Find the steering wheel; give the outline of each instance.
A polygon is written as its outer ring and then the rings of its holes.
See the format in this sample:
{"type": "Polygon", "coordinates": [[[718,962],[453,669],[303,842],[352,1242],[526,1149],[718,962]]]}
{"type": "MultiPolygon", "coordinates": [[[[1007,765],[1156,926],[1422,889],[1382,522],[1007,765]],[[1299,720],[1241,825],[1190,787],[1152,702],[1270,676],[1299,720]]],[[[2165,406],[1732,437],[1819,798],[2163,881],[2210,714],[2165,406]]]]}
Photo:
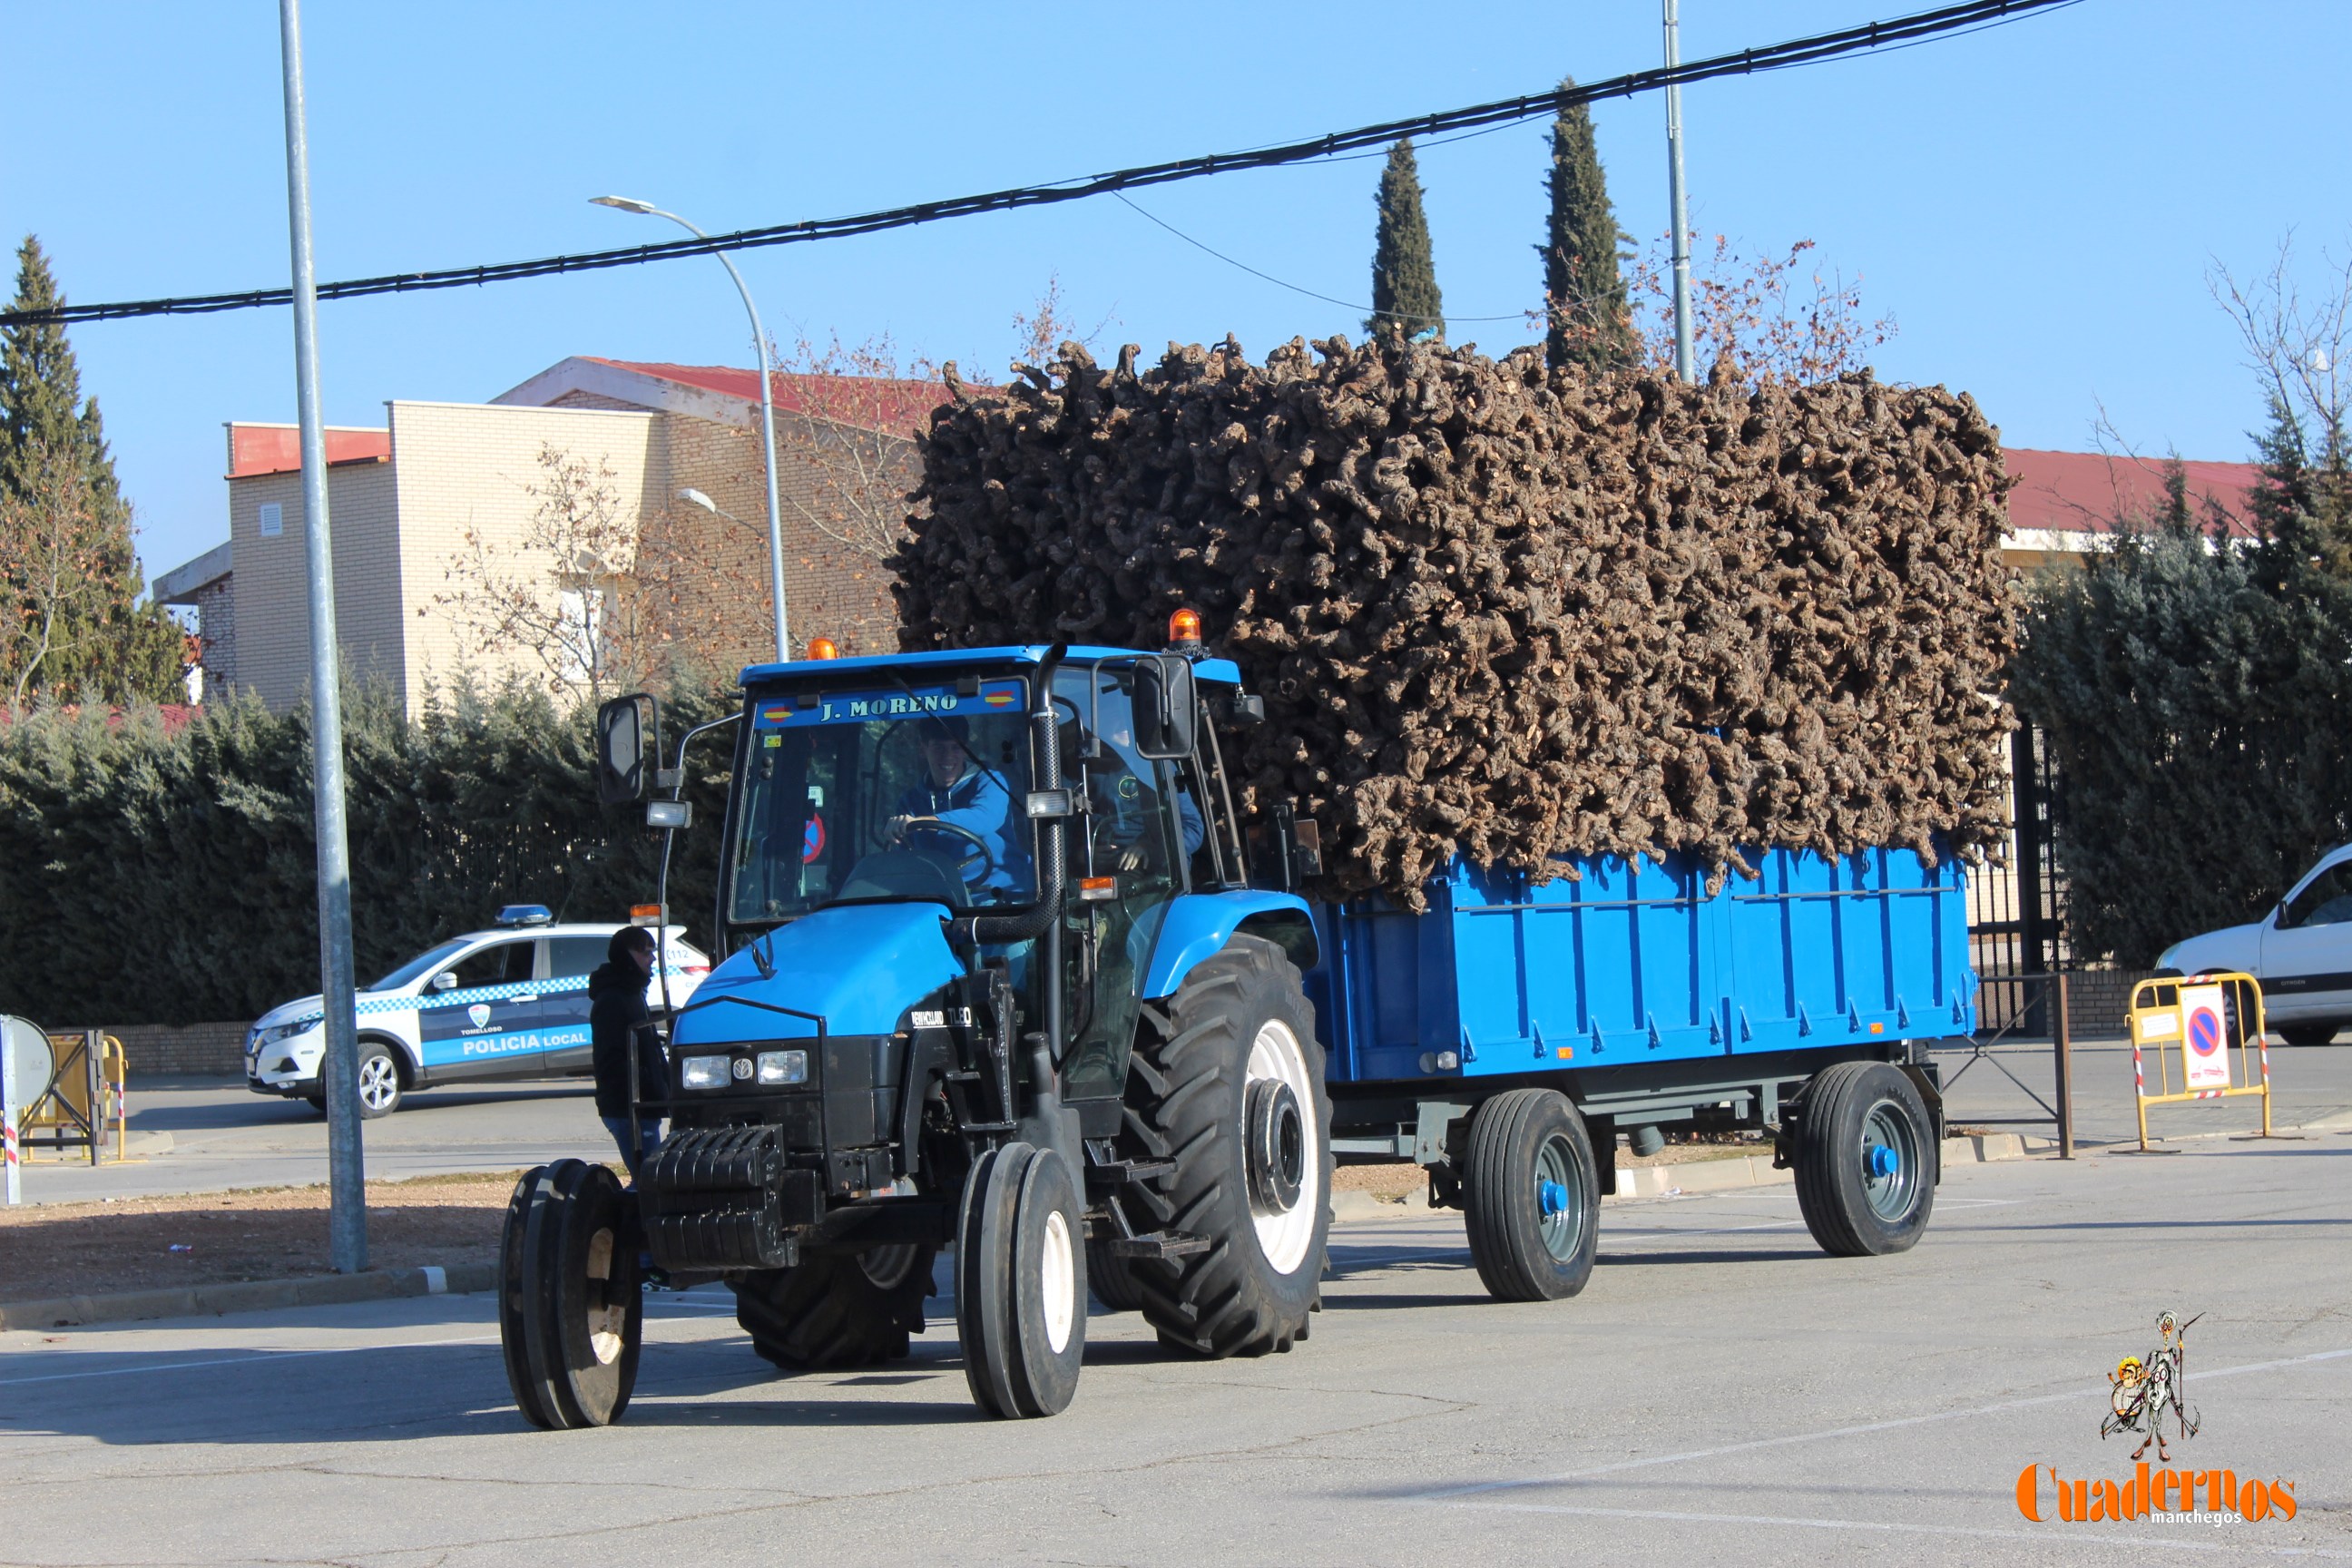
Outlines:
{"type": "Polygon", "coordinates": [[[899,836],[902,845],[916,831],[937,831],[964,839],[970,846],[951,862],[954,872],[967,881],[982,879],[998,869],[998,863],[986,840],[973,830],[936,816],[917,816],[908,817],[899,836]],[[975,864],[982,868],[979,879],[970,876],[969,871],[975,864]]]}

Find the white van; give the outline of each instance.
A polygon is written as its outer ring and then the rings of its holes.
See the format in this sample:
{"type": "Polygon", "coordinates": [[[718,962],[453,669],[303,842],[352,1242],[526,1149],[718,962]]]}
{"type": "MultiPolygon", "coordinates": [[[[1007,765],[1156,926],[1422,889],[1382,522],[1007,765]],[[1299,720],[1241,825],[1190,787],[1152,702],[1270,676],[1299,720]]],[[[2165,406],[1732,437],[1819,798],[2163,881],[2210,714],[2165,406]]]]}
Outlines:
{"type": "Polygon", "coordinates": [[[2263,920],[2193,936],[2168,948],[2158,959],[2158,970],[2187,973],[2242,970],[2261,983],[2266,1021],[2289,1045],[2324,1046],[2352,1021],[2352,844],[2327,851],[2263,920]]]}

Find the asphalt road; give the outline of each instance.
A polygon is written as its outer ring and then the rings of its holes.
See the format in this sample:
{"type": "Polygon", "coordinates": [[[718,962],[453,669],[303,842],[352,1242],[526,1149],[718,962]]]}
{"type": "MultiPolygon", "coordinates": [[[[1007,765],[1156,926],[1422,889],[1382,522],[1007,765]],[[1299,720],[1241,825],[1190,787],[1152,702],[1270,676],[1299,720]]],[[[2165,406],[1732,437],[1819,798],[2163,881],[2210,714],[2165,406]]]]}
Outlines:
{"type": "MultiPolygon", "coordinates": [[[[252,1094],[240,1080],[193,1079],[157,1085],[132,1083],[131,1130],[172,1133],[171,1152],[96,1170],[72,1158],[46,1157],[25,1174],[26,1201],[37,1203],[323,1182],[327,1177],[325,1121],[305,1104],[252,1094]]],[[[363,1124],[363,1147],[371,1178],[517,1169],[568,1155],[610,1158],[611,1147],[583,1081],[424,1091],[394,1115],[363,1124]]],[[[1954,1124],[1981,1123],[2039,1136],[2054,1136],[2050,1127],[2006,1120],[2045,1114],[2027,1090],[2051,1100],[2053,1064],[2048,1044],[2003,1045],[1971,1063],[1965,1049],[1937,1054],[1951,1089],[1947,1107],[1954,1124]]],[[[2283,1128],[2352,1118],[2352,1043],[2316,1048],[2273,1047],[2274,1121],[2283,1128]]],[[[2074,1055],[2077,1136],[2086,1144],[2132,1142],[2136,1137],[2129,1047],[2118,1040],[2079,1043],[2074,1055]]],[[[2200,1137],[2259,1126],[2258,1101],[2237,1099],[2155,1109],[2151,1125],[2159,1138],[2200,1137]]]]}
{"type": "Polygon", "coordinates": [[[2289,1553],[2352,1562],[2352,1133],[2263,1144],[2207,1139],[2170,1156],[2116,1153],[1954,1168],[1922,1245],[1895,1258],[1831,1260],[1811,1247],[1786,1186],[1607,1208],[1594,1281],[1572,1302],[1505,1306],[1484,1299],[1451,1215],[1342,1226],[1313,1340],[1289,1355],[1222,1364],[1168,1359],[1132,1316],[1094,1318],[1085,1384],[1065,1415],[1020,1425],[984,1421],[968,1402],[950,1325],[936,1323],[909,1361],[877,1373],[778,1378],[755,1358],[712,1292],[657,1299],[635,1405],[617,1428],[559,1435],[524,1430],[509,1403],[487,1297],[443,1297],[257,1317],[0,1337],[0,1561],[35,1564],[310,1562],[409,1565],[929,1562],[1504,1563],[2261,1562],[2289,1553]],[[2128,1445],[2097,1436],[2108,1368],[2147,1346],[2159,1310],[2192,1315],[2188,1387],[2204,1429],[2173,1447],[2176,1462],[2293,1483],[2296,1517],[2236,1524],[2032,1522],[2018,1511],[2016,1477],[2037,1462],[2072,1479],[2129,1478],[2128,1445]]]}

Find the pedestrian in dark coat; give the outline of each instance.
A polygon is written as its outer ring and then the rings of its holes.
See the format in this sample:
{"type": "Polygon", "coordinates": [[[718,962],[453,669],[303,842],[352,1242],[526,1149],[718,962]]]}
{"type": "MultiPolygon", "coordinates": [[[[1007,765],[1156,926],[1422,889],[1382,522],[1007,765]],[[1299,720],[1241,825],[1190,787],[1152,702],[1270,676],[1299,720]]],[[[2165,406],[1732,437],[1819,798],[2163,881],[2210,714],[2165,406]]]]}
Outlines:
{"type": "Polygon", "coordinates": [[[642,1157],[651,1155],[662,1141],[662,1120],[657,1112],[640,1115],[637,1125],[641,1151],[632,1151],[628,1079],[629,1044],[633,1035],[636,1041],[639,1101],[656,1102],[667,1097],[667,1074],[665,1052],[653,1028],[646,994],[657,949],[655,934],[644,927],[627,926],[614,933],[605,963],[592,973],[588,984],[595,1110],[618,1145],[634,1184],[642,1157]]]}

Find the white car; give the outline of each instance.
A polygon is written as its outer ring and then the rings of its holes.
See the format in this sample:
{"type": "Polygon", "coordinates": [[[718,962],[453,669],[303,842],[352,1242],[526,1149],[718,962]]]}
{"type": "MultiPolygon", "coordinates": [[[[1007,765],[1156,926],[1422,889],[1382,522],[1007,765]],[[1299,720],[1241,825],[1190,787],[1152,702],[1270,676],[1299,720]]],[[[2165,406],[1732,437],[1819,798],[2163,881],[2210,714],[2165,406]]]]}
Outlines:
{"type": "Polygon", "coordinates": [[[2193,936],[2168,948],[2158,959],[2158,969],[2186,973],[2239,971],[2254,975],[2261,984],[2266,1024],[2292,1046],[2315,1046],[2329,1043],[2340,1028],[2352,1025],[2352,844],[2327,851],[2263,920],[2193,936]]]}
{"type": "MultiPolygon", "coordinates": [[[[617,924],[555,924],[543,905],[502,909],[497,929],[457,937],[419,955],[357,993],[361,1115],[375,1119],[396,1109],[408,1090],[431,1085],[580,1076],[592,1072],[588,978],[604,961],[617,924]]],[[[250,1026],[245,1046],[248,1087],[256,1092],[324,1103],[322,1068],[325,1037],[320,997],[315,994],[275,1007],[250,1026]]],[[[665,946],[669,1005],[682,1005],[711,967],[709,958],[680,939],[681,927],[670,926],[665,946]]],[[[647,1005],[659,1013],[664,975],[656,973],[647,985],[647,1005]]]]}

